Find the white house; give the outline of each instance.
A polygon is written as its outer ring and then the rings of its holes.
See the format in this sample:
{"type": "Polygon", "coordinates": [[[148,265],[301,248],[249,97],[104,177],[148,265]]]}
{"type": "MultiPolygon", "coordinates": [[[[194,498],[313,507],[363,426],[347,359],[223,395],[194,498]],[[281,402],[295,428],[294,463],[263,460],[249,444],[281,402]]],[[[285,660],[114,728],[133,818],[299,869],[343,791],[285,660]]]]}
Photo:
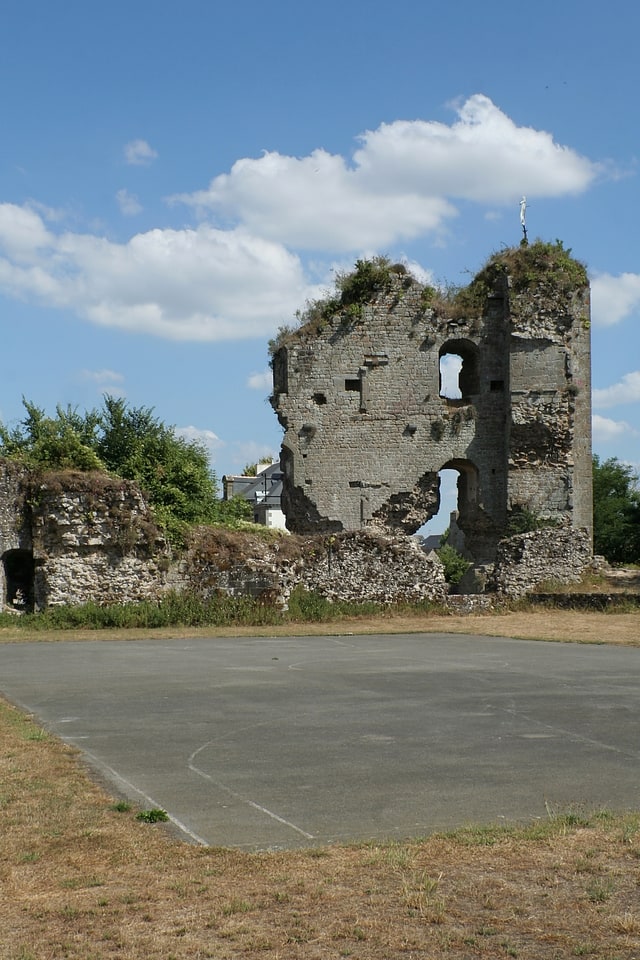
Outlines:
{"type": "Polygon", "coordinates": [[[269,528],[286,530],[285,516],[281,508],[282,480],[283,476],[279,461],[270,463],[258,464],[256,476],[238,475],[226,475],[222,477],[223,489],[223,499],[228,500],[235,496],[239,496],[249,501],[252,505],[254,522],[262,524],[269,528]]]}

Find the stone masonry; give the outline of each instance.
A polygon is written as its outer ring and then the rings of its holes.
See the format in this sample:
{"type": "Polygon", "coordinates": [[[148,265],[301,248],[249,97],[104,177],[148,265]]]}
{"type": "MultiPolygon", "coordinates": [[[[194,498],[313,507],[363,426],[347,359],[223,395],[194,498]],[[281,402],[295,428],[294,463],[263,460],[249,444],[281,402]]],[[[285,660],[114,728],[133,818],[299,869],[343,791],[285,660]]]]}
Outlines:
{"type": "Polygon", "coordinates": [[[443,602],[447,591],[441,563],[434,555],[426,556],[411,539],[386,536],[369,531],[312,537],[279,536],[266,539],[253,533],[204,526],[191,529],[184,550],[172,555],[142,494],[133,483],[98,473],[61,472],[38,475],[0,458],[0,609],[17,613],[92,602],[100,605],[158,601],[169,592],[187,592],[207,599],[221,595],[246,597],[284,608],[296,586],[335,599],[389,603],[415,601],[443,602]]]}
{"type": "Polygon", "coordinates": [[[284,477],[283,507],[289,530],[306,533],[366,529],[411,534],[439,511],[439,471],[458,470],[458,524],[465,536],[465,552],[478,565],[492,565],[498,544],[526,518],[585,531],[589,543],[592,529],[589,292],[585,270],[558,245],[536,244],[495,256],[456,302],[444,302],[403,271],[391,268],[386,285],[355,310],[341,307],[280,336],[273,351],[273,406],[285,431],[281,455],[284,477]],[[462,358],[458,399],[442,396],[440,363],[448,354],[462,358]]]}

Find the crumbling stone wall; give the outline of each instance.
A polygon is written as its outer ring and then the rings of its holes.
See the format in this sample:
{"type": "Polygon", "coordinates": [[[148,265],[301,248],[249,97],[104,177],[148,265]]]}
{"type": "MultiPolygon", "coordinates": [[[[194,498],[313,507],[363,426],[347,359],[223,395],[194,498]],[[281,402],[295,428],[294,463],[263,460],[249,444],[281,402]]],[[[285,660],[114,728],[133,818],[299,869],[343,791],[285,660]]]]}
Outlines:
{"type": "Polygon", "coordinates": [[[475,293],[453,311],[447,303],[435,303],[428,290],[408,276],[392,273],[388,286],[355,311],[341,308],[280,337],[273,356],[274,382],[272,404],[285,431],[281,456],[284,475],[283,507],[289,529],[298,532],[376,529],[410,534],[439,511],[439,472],[444,468],[458,470],[458,524],[465,534],[466,552],[479,565],[491,564],[514,515],[523,513],[586,530],[590,539],[592,521],[591,480],[589,288],[582,268],[564,274],[552,258],[529,273],[521,267],[528,252],[515,251],[474,279],[469,289],[475,293]],[[462,357],[459,400],[440,396],[440,359],[450,354],[462,357]]]}
{"type": "Polygon", "coordinates": [[[35,607],[39,609],[52,605],[82,603],[90,600],[100,603],[122,603],[157,597],[161,586],[160,567],[168,557],[166,544],[139,489],[133,483],[97,473],[66,472],[62,474],[48,474],[32,490],[32,542],[36,562],[34,592],[35,607]]]}
{"type": "Polygon", "coordinates": [[[136,485],[98,473],[48,473],[42,478],[0,460],[0,595],[3,605],[17,611],[86,603],[115,604],[160,599],[170,590],[208,597],[220,594],[250,596],[285,608],[293,589],[298,585],[334,600],[338,598],[386,603],[416,600],[442,601],[447,592],[442,566],[436,558],[426,556],[412,541],[364,532],[312,537],[282,536],[268,540],[254,534],[209,527],[194,528],[182,556],[173,557],[136,485]]]}
{"type": "MultiPolygon", "coordinates": [[[[11,571],[14,558],[32,557],[31,529],[28,512],[25,508],[28,498],[29,472],[14,463],[0,460],[0,611],[6,602],[14,602],[17,585],[12,580],[11,571]]],[[[28,603],[31,598],[27,596],[24,600],[28,603]]],[[[22,590],[20,579],[18,584],[22,590]]]]}
{"type": "Polygon", "coordinates": [[[160,596],[164,588],[164,572],[170,563],[167,547],[142,495],[134,484],[98,473],[62,472],[45,474],[44,479],[7,461],[0,461],[0,602],[17,608],[41,610],[58,604],[101,603],[122,603],[160,596]]]}
{"type": "Polygon", "coordinates": [[[579,582],[591,563],[591,542],[586,532],[572,529],[547,528],[507,538],[499,543],[491,584],[496,593],[513,598],[523,597],[543,584],[561,583],[566,584],[579,582]]]}
{"type": "Polygon", "coordinates": [[[285,607],[294,588],[300,586],[332,601],[341,600],[387,604],[418,601],[444,602],[448,591],[441,563],[435,555],[426,555],[411,538],[386,536],[373,531],[353,532],[310,537],[286,537],[268,542],[254,535],[205,528],[195,530],[187,553],[169,575],[167,585],[179,591],[185,590],[206,597],[222,593],[234,596],[250,596],[285,607]]]}

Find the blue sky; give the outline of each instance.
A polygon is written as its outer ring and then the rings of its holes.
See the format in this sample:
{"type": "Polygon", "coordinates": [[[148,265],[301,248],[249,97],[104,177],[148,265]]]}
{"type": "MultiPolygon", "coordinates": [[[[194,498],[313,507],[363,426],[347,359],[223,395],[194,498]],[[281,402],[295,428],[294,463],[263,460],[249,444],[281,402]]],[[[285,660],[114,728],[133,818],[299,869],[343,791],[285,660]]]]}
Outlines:
{"type": "Polygon", "coordinates": [[[637,216],[640,205],[637,117],[639,8],[626,2],[504,2],[432,4],[370,0],[220,4],[210,0],[113,0],[108,5],[76,0],[3,0],[0,67],[0,305],[2,329],[1,419],[12,426],[22,417],[22,395],[51,411],[58,405],[99,406],[103,391],[124,396],[133,406],[152,406],[163,421],[208,444],[218,477],[279,448],[281,431],[268,404],[267,341],[307,301],[329,285],[334,270],[349,268],[359,256],[378,253],[413,264],[421,277],[464,284],[494,250],[520,242],[519,199],[526,194],[528,237],[563,241],[588,268],[592,282],[594,451],[640,466],[640,269],[637,216]]]}

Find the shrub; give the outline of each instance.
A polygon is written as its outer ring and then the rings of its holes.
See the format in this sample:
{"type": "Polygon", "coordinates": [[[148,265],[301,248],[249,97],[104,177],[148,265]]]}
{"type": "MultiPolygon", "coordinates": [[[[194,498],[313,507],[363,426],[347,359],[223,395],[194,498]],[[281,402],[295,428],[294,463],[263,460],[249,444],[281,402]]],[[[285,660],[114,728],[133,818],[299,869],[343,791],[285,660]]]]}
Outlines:
{"type": "Polygon", "coordinates": [[[471,562],[467,560],[452,546],[445,542],[443,545],[435,550],[444,568],[444,575],[447,582],[453,585],[458,584],[471,565],[471,562]]]}

